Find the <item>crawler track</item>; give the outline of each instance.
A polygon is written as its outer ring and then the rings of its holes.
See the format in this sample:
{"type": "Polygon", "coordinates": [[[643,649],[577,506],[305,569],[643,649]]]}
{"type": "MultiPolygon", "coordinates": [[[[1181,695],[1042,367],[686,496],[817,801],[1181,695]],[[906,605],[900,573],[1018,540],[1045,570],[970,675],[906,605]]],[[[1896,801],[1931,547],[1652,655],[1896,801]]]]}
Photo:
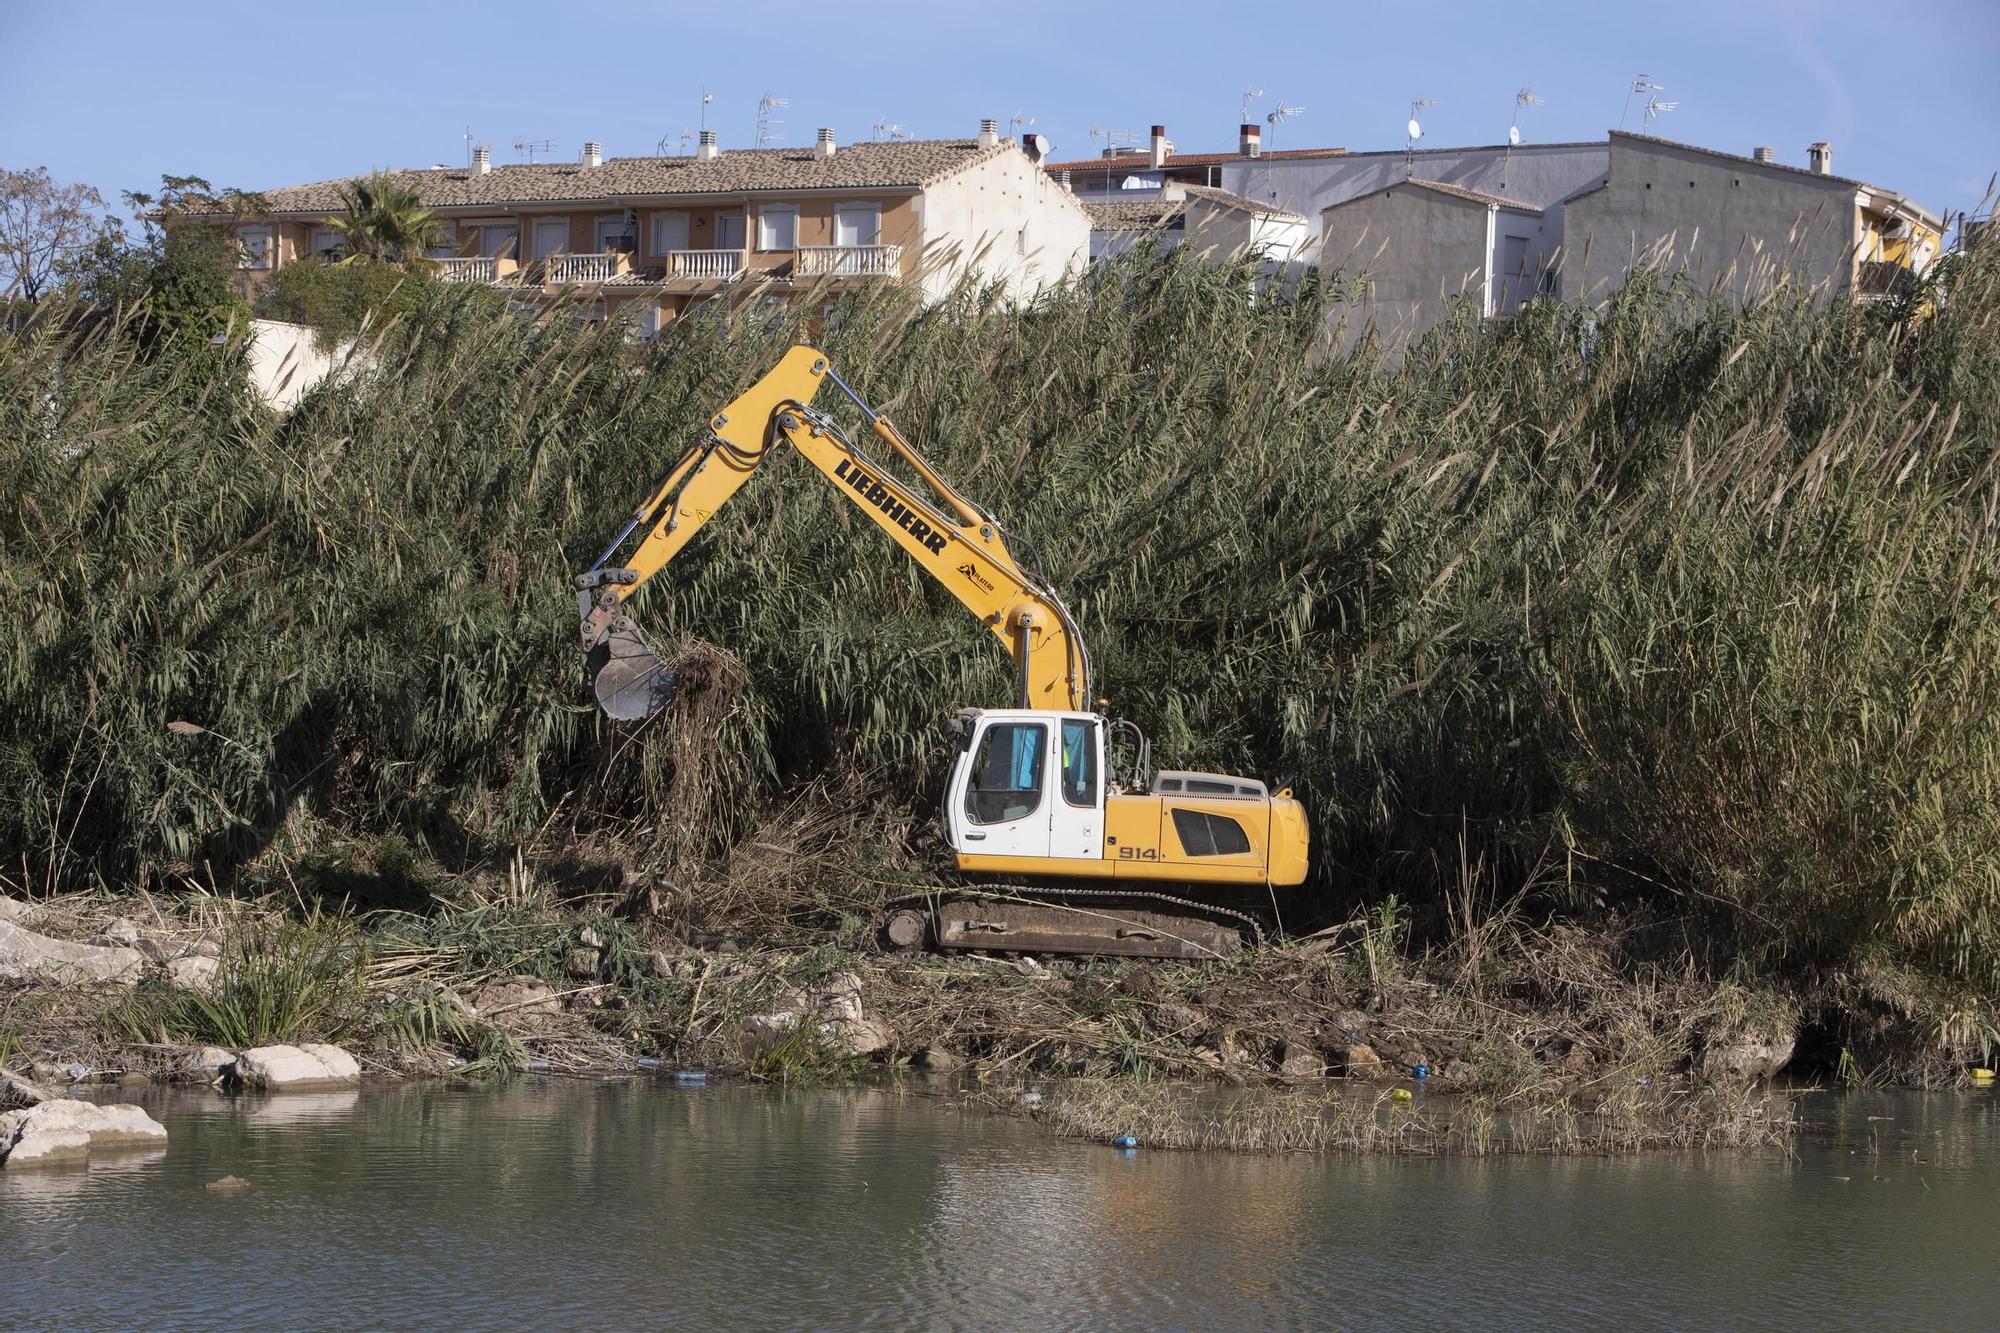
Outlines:
{"type": "Polygon", "coordinates": [[[1249,913],[1188,898],[1142,890],[1053,887],[1045,885],[994,884],[903,895],[884,903],[884,935],[895,947],[1074,955],[1108,955],[1200,960],[1224,958],[1265,943],[1263,924],[1249,913]]]}

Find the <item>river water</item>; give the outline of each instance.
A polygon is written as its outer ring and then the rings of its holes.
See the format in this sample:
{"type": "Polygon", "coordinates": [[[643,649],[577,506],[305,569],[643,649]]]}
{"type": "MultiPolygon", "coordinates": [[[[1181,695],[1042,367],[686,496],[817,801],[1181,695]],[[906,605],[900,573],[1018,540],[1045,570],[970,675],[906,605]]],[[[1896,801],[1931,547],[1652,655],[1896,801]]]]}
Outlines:
{"type": "Polygon", "coordinates": [[[2000,1317],[2000,1099],[1993,1094],[1814,1094],[1803,1102],[1809,1128],[1793,1153],[1653,1154],[1611,1159],[1409,1159],[1130,1152],[1055,1139],[1030,1123],[957,1110],[897,1089],[814,1091],[529,1080],[501,1088],[397,1087],[255,1099],[163,1090],[138,1097],[171,1131],[166,1152],[101,1159],[89,1168],[0,1171],[0,1326],[183,1327],[231,1321],[270,1327],[1281,1328],[1616,1326],[1646,1328],[1992,1327],[2000,1317]],[[241,1194],[203,1188],[226,1173],[252,1182],[241,1194]]]}

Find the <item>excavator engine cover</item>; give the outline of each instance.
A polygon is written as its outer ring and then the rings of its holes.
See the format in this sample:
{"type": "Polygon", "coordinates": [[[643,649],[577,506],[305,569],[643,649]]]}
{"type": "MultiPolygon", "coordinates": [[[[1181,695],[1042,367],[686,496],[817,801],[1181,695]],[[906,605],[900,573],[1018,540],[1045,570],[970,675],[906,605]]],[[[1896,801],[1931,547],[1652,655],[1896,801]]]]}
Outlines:
{"type": "Polygon", "coordinates": [[[586,657],[586,667],[596,698],[607,717],[617,721],[641,721],[664,709],[674,698],[677,677],[645,643],[633,621],[621,615],[612,622],[610,629],[586,657]]]}

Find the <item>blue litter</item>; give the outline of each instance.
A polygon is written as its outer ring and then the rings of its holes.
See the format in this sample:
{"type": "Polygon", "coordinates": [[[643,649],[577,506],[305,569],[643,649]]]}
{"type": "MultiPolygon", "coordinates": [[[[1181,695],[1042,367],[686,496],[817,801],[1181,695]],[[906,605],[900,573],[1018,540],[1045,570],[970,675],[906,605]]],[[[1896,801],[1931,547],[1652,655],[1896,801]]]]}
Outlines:
{"type": "Polygon", "coordinates": [[[1123,1149],[1135,1149],[1138,1145],[1138,1141],[1135,1136],[1129,1135],[1116,1136],[1112,1141],[1112,1146],[1123,1149]]]}
{"type": "Polygon", "coordinates": [[[706,1071],[700,1070],[676,1070],[673,1075],[675,1084],[685,1086],[702,1086],[706,1084],[708,1076],[706,1071]]]}
{"type": "Polygon", "coordinates": [[[640,1056],[635,1061],[639,1069],[656,1070],[662,1067],[663,1062],[660,1058],[640,1056]]]}
{"type": "Polygon", "coordinates": [[[1428,1078],[1430,1071],[1426,1064],[1419,1063],[1412,1067],[1412,1077],[1419,1080],[1423,1080],[1428,1078]]]}

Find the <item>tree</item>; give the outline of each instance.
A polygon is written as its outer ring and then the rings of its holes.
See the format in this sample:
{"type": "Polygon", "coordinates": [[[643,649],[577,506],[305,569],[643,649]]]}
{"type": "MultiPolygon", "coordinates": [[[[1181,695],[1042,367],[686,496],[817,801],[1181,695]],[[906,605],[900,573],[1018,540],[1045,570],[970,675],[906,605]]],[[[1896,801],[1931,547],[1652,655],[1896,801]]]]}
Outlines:
{"type": "Polygon", "coordinates": [[[339,187],[345,215],[327,218],[327,224],[339,231],[348,260],[364,259],[401,266],[426,262],[425,251],[438,241],[445,226],[423,203],[419,192],[390,173],[379,171],[365,178],[349,182],[339,187]]]}
{"type": "Polygon", "coordinates": [[[233,284],[239,258],[236,242],[218,223],[227,218],[261,215],[266,206],[256,195],[236,190],[217,190],[199,177],[166,175],[158,195],[128,191],[123,198],[142,230],[136,243],[116,223],[109,223],[87,244],[65,256],[57,270],[68,293],[102,314],[121,309],[132,313],[131,331],[147,349],[157,351],[171,339],[182,345],[184,356],[206,351],[206,340],[249,315],[247,304],[233,284]]]}
{"type": "Polygon", "coordinates": [[[0,168],[0,296],[17,296],[31,303],[38,302],[56,276],[60,261],[86,248],[115,224],[103,216],[104,200],[94,188],[84,184],[57,185],[45,166],[18,172],[0,168]]]}

